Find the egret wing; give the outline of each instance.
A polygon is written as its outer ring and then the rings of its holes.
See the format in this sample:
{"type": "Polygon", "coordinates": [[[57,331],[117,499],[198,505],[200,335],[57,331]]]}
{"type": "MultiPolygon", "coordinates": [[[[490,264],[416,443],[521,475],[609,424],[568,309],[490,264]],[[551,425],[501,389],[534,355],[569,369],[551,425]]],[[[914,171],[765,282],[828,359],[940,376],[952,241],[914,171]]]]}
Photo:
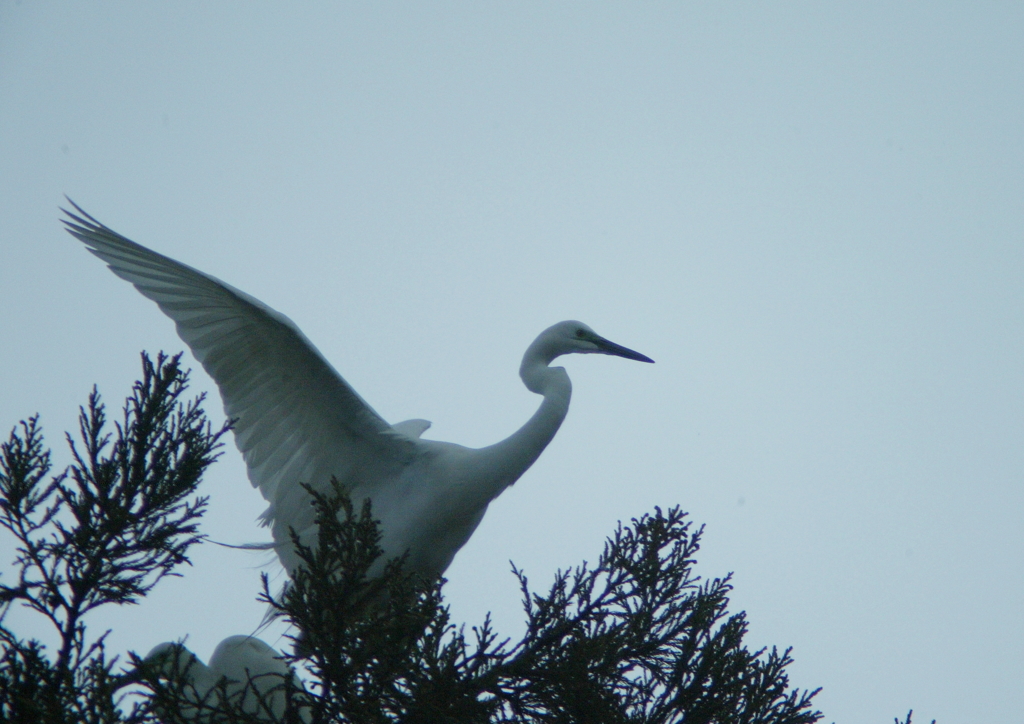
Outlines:
{"type": "Polygon", "coordinates": [[[290,319],[245,293],[209,275],[146,248],[109,229],[72,203],[79,214],[67,213],[66,228],[117,275],[130,282],[176,323],[177,331],[218,386],[227,416],[233,421],[236,442],[247,464],[249,478],[271,504],[264,518],[273,521],[276,541],[288,541],[288,527],[301,531],[312,523],[312,511],[300,482],[322,487],[334,476],[344,482],[364,484],[389,479],[412,457],[415,443],[396,433],[343,379],[290,319]]]}

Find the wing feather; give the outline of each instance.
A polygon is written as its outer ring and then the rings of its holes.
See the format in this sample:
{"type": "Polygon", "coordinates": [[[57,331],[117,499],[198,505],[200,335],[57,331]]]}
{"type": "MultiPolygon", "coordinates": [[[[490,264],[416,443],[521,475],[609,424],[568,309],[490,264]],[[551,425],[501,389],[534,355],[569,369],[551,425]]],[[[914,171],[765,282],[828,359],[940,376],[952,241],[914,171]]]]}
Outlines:
{"type": "Polygon", "coordinates": [[[150,250],[107,228],[72,202],[78,214],[66,211],[66,229],[122,278],[132,283],[143,295],[154,301],[175,323],[180,336],[219,387],[227,416],[233,420],[235,441],[247,464],[249,478],[271,504],[265,516],[274,523],[274,538],[280,542],[288,540],[288,529],[303,530],[311,521],[307,495],[297,493],[301,481],[321,488],[334,476],[349,484],[373,487],[374,482],[391,478],[414,457],[415,443],[406,436],[398,435],[343,379],[290,319],[245,293],[209,275],[150,250]]]}

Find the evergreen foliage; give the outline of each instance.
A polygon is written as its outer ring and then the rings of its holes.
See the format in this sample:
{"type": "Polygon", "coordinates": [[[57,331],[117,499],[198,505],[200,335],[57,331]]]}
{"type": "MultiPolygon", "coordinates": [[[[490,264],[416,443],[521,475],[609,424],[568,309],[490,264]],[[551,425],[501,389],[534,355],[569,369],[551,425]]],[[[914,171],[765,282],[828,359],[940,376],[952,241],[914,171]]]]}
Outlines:
{"type": "Polygon", "coordinates": [[[292,662],[307,669],[313,720],[355,722],[453,722],[749,723],[803,724],[818,721],[821,715],[809,708],[815,693],[790,689],[785,669],[790,662],[789,651],[751,652],[741,644],[746,630],[745,614],[727,615],[729,578],[701,583],[692,570],[702,530],[694,530],[678,508],[645,516],[617,529],[595,565],[559,573],[547,594],[532,593],[525,575],[517,570],[528,624],[525,637],[516,644],[501,640],[488,621],[468,632],[452,624],[441,598],[441,585],[403,574],[400,560],[391,561],[381,578],[366,577],[379,558],[378,535],[368,503],[357,515],[339,485],[329,498],[311,489],[320,530],[317,550],[295,544],[304,565],[282,596],[272,596],[264,579],[264,598],[300,630],[292,662]]]}
{"type": "Polygon", "coordinates": [[[15,722],[114,722],[122,718],[115,695],[117,656],[108,659],[104,643],[108,633],[88,637],[84,617],[99,606],[137,604],[158,582],[188,560],[187,551],[202,539],[197,527],[207,499],[194,496],[205,469],[214,462],[227,426],[214,433],[201,407],[202,397],[183,403],[189,373],[181,370],[179,355],[169,359],[161,353],[155,364],[143,354],[143,375],[127,401],[114,433],[107,432],[106,410],[95,388],[79,416],[79,441],[67,436],[73,462],[66,470],[46,481],[51,465],[37,416],[21,422],[0,449],[0,525],[16,538],[17,583],[0,585],[0,720],[15,722]],[[51,659],[37,640],[23,641],[3,624],[5,615],[18,602],[48,619],[60,635],[60,648],[51,659]]]}
{"type": "Polygon", "coordinates": [[[692,571],[701,536],[678,508],[646,515],[618,528],[595,563],[559,573],[546,593],[536,593],[517,569],[528,630],[520,642],[501,639],[488,620],[468,630],[452,623],[442,597],[443,582],[424,581],[404,571],[402,560],[382,561],[379,531],[368,502],[357,511],[337,481],[328,496],[310,489],[320,529],[316,549],[294,542],[303,564],[283,593],[273,594],[264,575],[262,599],[294,627],[294,651],[286,656],[305,684],[283,678],[280,687],[289,705],[274,719],[270,701],[249,682],[198,693],[189,681],[184,649],[159,667],[129,652],[126,663],[106,653],[105,634],[89,637],[83,617],[98,606],[136,604],[165,576],[178,574],[190,548],[203,539],[196,526],[207,501],[195,493],[203,473],[216,458],[226,427],[213,431],[202,409],[203,398],[182,402],[188,379],[178,357],[159,356],[155,364],[143,354],[143,373],[111,434],[107,430],[105,409],[95,389],[80,414],[79,441],[68,438],[73,464],[47,481],[51,466],[37,417],[21,423],[0,448],[0,523],[17,541],[17,581],[0,587],[0,721],[75,723],[211,722],[438,723],[628,723],[803,724],[821,720],[811,706],[815,692],[789,687],[790,650],[750,651],[744,646],[745,614],[728,614],[729,577],[702,582],[692,571]],[[16,602],[46,617],[60,634],[60,650],[50,653],[36,640],[22,640],[5,625],[4,616],[16,602]]]}

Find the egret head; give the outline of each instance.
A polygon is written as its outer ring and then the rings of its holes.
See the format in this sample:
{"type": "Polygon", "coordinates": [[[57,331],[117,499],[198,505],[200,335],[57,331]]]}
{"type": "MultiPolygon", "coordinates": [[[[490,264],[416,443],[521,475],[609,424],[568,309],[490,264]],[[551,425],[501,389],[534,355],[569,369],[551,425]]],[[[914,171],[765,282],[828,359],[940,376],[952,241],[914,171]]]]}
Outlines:
{"type": "Polygon", "coordinates": [[[144,657],[143,662],[147,665],[162,673],[168,673],[178,670],[185,670],[196,664],[203,666],[196,656],[180,643],[165,642],[156,646],[144,657]]]}
{"type": "Polygon", "coordinates": [[[577,353],[590,354],[594,353],[618,356],[628,359],[650,363],[655,362],[649,357],[605,339],[596,333],[586,324],[573,320],[567,320],[554,325],[543,332],[537,341],[542,342],[552,359],[563,354],[577,353]]]}
{"type": "Polygon", "coordinates": [[[216,682],[207,666],[198,659],[195,654],[186,648],[179,642],[174,643],[166,642],[158,645],[152,649],[142,661],[142,666],[162,678],[178,679],[198,687],[204,688],[204,692],[216,682]]]}

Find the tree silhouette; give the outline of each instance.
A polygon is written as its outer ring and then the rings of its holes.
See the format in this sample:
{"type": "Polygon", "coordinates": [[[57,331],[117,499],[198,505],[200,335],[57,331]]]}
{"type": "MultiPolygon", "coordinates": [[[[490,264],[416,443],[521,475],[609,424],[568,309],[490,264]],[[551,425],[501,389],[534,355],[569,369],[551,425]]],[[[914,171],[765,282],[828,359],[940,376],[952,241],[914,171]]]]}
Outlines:
{"type": "Polygon", "coordinates": [[[380,534],[368,502],[356,510],[337,481],[328,495],[309,489],[320,529],[315,549],[293,538],[302,563],[283,593],[273,593],[264,574],[261,598],[292,627],[294,647],[284,655],[299,678],[284,678],[270,695],[253,681],[221,683],[200,693],[189,678],[189,654],[175,646],[157,665],[134,654],[107,656],[104,634],[90,637],[84,618],[98,606],[138,603],[164,576],[179,575],[190,548],[203,540],[197,526],[207,500],[196,493],[203,473],[216,458],[227,426],[214,431],[202,410],[203,397],[183,402],[188,379],[178,357],[159,355],[155,364],[143,353],[143,373],[112,432],[107,432],[106,411],[95,389],[81,410],[79,440],[67,437],[73,464],[53,477],[38,418],[21,422],[0,449],[0,523],[17,541],[16,580],[0,586],[0,720],[15,722],[245,722],[462,723],[467,722],[801,724],[822,719],[811,707],[816,692],[791,688],[787,677],[790,650],[748,650],[742,643],[748,627],[744,613],[728,613],[729,577],[703,581],[693,571],[702,533],[680,509],[656,510],[617,528],[594,563],[559,572],[546,592],[538,593],[517,569],[528,629],[518,643],[502,638],[487,619],[477,627],[455,626],[442,599],[443,581],[425,581],[405,571],[402,559],[389,560],[379,575],[380,534]],[[4,615],[16,602],[47,618],[60,635],[60,649],[50,653],[39,641],[21,639],[5,625],[4,615]],[[267,700],[271,694],[289,703],[277,716],[267,700]]]}
{"type": "Polygon", "coordinates": [[[120,722],[114,670],[119,658],[107,658],[104,634],[90,638],[83,618],[100,606],[138,603],[160,580],[188,561],[187,551],[202,539],[197,526],[207,499],[194,496],[204,471],[215,459],[227,426],[214,433],[201,408],[202,397],[183,404],[189,374],[180,369],[180,355],[169,359],[161,353],[155,364],[143,354],[143,375],[127,401],[114,433],[107,432],[106,410],[95,388],[79,415],[79,441],[67,436],[73,462],[66,470],[46,481],[51,465],[37,416],[21,422],[0,449],[0,525],[16,538],[17,583],[0,586],[0,719],[22,722],[120,722]],[[60,634],[60,647],[51,658],[37,640],[23,641],[3,624],[5,616],[16,601],[46,618],[60,634]]]}
{"type": "Polygon", "coordinates": [[[442,585],[403,574],[401,560],[391,561],[383,577],[371,581],[366,574],[381,553],[369,503],[357,515],[339,485],[329,497],[311,490],[320,528],[316,550],[294,541],[303,564],[282,596],[271,595],[265,577],[263,598],[297,628],[296,653],[289,658],[309,674],[309,703],[315,720],[357,722],[624,722],[664,723],[763,722],[794,724],[817,721],[821,715],[809,708],[815,693],[790,689],[785,669],[790,662],[789,651],[748,651],[741,643],[747,627],[744,614],[727,615],[729,578],[701,582],[691,571],[703,529],[694,530],[678,507],[644,516],[616,529],[595,565],[558,573],[547,594],[532,593],[525,575],[518,570],[528,631],[515,645],[501,639],[487,621],[468,632],[452,624],[441,596],[442,585]]]}

